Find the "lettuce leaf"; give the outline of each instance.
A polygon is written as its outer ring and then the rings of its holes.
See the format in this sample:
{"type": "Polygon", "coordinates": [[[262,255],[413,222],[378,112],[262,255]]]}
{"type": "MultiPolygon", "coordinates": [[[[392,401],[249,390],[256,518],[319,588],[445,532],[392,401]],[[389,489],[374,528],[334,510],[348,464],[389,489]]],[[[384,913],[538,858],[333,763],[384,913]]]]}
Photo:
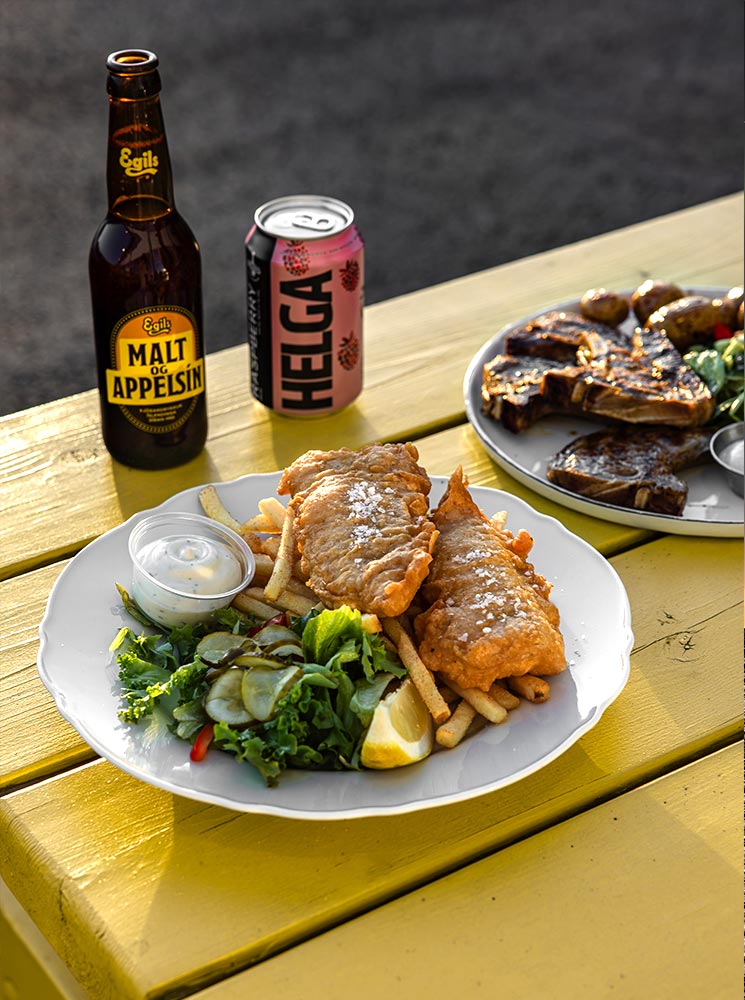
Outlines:
{"type": "Polygon", "coordinates": [[[344,662],[359,661],[366,677],[370,680],[380,670],[401,678],[407,673],[396,652],[390,651],[379,635],[365,632],[362,627],[362,616],[359,610],[344,606],[338,609],[323,611],[308,620],[302,632],[303,653],[307,663],[327,664],[341,654],[344,662]],[[354,656],[349,654],[354,645],[354,656]]]}
{"type": "Polygon", "coordinates": [[[128,629],[121,629],[111,646],[113,650],[122,650],[118,655],[119,674],[126,706],[119,711],[120,718],[127,722],[135,722],[152,713],[156,703],[165,697],[175,695],[179,704],[195,700],[203,694],[207,687],[205,679],[209,666],[193,656],[199,638],[192,626],[172,630],[168,637],[159,634],[150,636],[138,635],[128,629]]]}

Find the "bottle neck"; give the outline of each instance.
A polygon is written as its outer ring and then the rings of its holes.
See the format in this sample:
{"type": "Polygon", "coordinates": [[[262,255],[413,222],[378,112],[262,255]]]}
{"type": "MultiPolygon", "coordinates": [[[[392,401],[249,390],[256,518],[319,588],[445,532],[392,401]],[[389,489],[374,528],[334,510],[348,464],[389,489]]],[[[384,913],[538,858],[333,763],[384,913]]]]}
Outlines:
{"type": "Polygon", "coordinates": [[[159,218],[175,210],[171,168],[159,95],[155,94],[135,99],[110,95],[109,137],[108,142],[107,178],[109,211],[125,219],[142,221],[159,218]]]}

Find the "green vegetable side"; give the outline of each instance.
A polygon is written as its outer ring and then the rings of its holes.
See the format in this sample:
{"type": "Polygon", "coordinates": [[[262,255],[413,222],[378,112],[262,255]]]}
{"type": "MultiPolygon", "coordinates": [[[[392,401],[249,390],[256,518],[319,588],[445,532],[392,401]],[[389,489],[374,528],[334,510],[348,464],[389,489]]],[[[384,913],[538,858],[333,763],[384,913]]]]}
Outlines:
{"type": "MultiPolygon", "coordinates": [[[[210,744],[256,767],[268,786],[274,786],[285,767],[328,770],[360,769],[360,749],[375,709],[391,680],[407,675],[405,666],[379,635],[364,632],[360,612],[344,606],[336,610],[312,611],[301,619],[281,615],[267,624],[229,607],[216,613],[217,627],[187,626],[147,635],[122,627],[109,648],[116,652],[125,705],[119,712],[121,720],[134,724],[158,710],[170,715],[169,728],[175,735],[192,744],[191,760],[202,760],[210,744]]],[[[159,629],[137,606],[122,587],[118,588],[126,609],[139,623],[159,629]]]]}
{"type": "Polygon", "coordinates": [[[695,345],[684,356],[684,360],[699,376],[705,383],[714,397],[717,404],[712,422],[741,422],[745,415],[745,395],[744,374],[745,348],[743,344],[743,333],[741,332],[731,337],[715,341],[711,346],[695,345]]]}

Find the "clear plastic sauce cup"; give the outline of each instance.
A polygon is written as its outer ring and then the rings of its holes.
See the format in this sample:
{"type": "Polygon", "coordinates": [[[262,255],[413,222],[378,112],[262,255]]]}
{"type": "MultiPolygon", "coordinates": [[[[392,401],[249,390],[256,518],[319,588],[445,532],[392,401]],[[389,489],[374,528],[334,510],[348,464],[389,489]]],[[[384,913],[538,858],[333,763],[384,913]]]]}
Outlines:
{"type": "Polygon", "coordinates": [[[209,622],[217,610],[230,604],[234,597],[249,585],[255,571],[254,556],[245,541],[231,529],[201,515],[186,513],[157,513],[140,520],[129,535],[129,550],[133,565],[132,596],[141,609],[156,622],[168,627],[209,622]]]}

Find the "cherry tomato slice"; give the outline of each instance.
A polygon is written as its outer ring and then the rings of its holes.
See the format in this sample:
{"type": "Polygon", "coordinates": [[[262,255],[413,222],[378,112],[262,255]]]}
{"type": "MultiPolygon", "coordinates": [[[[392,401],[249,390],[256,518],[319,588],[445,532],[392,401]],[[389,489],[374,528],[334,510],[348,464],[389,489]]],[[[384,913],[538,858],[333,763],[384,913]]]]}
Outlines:
{"type": "Polygon", "coordinates": [[[718,322],[713,328],[714,339],[719,340],[730,339],[733,335],[733,331],[723,324],[718,322]]]}

